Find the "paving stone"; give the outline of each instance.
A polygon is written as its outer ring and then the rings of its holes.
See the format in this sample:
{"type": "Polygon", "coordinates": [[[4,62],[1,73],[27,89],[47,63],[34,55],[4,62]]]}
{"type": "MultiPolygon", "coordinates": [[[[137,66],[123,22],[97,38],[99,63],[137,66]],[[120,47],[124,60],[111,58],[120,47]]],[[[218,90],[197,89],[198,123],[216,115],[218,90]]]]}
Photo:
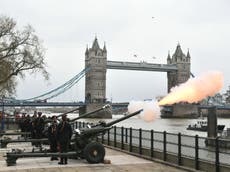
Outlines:
{"type": "Polygon", "coordinates": [[[164,172],[168,171],[173,172],[181,172],[186,170],[177,169],[173,167],[154,162],[140,158],[134,156],[110,149],[106,148],[106,159],[111,160],[111,164],[105,164],[101,163],[97,164],[89,164],[86,160],[76,159],[69,159],[67,165],[59,165],[57,161],[50,161],[50,157],[32,158],[19,158],[17,161],[17,165],[13,166],[7,167],[4,156],[6,152],[8,152],[13,148],[18,148],[28,150],[32,150],[32,147],[30,143],[15,143],[8,146],[8,148],[0,149],[0,172],[58,172],[83,172],[81,171],[88,172],[128,172],[126,171],[138,172],[142,171],[149,172],[155,171],[160,172],[164,172]]]}

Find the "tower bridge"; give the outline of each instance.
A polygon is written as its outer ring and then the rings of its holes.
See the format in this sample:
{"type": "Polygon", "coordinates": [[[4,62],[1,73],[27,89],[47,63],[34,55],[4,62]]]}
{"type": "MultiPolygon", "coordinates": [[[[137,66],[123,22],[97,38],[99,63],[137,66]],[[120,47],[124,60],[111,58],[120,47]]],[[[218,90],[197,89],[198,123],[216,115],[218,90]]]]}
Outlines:
{"type": "MultiPolygon", "coordinates": [[[[189,51],[188,51],[186,56],[182,51],[181,46],[178,44],[174,53],[172,56],[168,53],[167,60],[167,64],[159,64],[143,62],[138,63],[138,62],[109,61],[107,61],[107,50],[105,44],[102,49],[100,47],[97,38],[95,38],[91,48],[86,47],[85,56],[85,69],[73,78],[66,83],[53,90],[49,92],[28,100],[36,100],[48,95],[52,93],[51,98],[56,96],[70,88],[75,84],[85,75],[85,100],[80,111],[82,113],[88,112],[100,107],[106,103],[106,75],[107,69],[130,70],[155,72],[167,72],[168,88],[168,93],[171,88],[182,83],[186,82],[190,77],[191,72],[190,69],[190,63],[191,59],[189,51]]],[[[28,103],[24,102],[21,104],[20,101],[17,105],[23,105],[27,104],[33,106],[39,105],[44,106],[54,105],[58,106],[62,104],[67,106],[71,104],[71,103],[64,103],[59,104],[54,102],[50,104],[46,103],[43,104],[38,102],[36,103],[28,103]]],[[[103,117],[111,117],[111,114],[98,114],[98,116],[103,117]]],[[[76,103],[72,103],[72,106],[80,106],[80,104],[76,103]]]]}
{"type": "MultiPolygon", "coordinates": [[[[102,49],[100,47],[97,38],[95,38],[91,48],[86,47],[85,56],[85,68],[90,68],[90,71],[87,72],[85,76],[85,101],[86,105],[84,110],[81,112],[87,112],[93,109],[97,108],[102,105],[106,102],[106,75],[107,69],[132,70],[144,71],[148,71],[167,72],[168,86],[168,93],[171,88],[175,86],[185,82],[189,79],[190,75],[190,55],[189,50],[186,56],[182,51],[181,46],[178,44],[172,58],[168,52],[167,64],[158,64],[143,62],[139,63],[135,62],[109,61],[107,61],[107,50],[105,44],[102,49]]],[[[104,114],[98,114],[101,116],[104,114]]]]}

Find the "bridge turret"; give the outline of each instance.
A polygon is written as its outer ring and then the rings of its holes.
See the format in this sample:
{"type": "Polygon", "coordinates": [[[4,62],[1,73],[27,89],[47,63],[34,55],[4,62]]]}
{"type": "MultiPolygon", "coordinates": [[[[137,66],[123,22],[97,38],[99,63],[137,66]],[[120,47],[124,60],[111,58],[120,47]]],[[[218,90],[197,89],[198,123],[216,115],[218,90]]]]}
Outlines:
{"type": "Polygon", "coordinates": [[[188,50],[187,56],[184,54],[179,43],[178,44],[176,48],[175,52],[170,60],[169,59],[168,61],[169,57],[167,59],[167,63],[170,64],[176,64],[176,65],[178,69],[177,71],[170,72],[169,71],[167,75],[168,77],[168,92],[169,92],[171,88],[182,83],[186,82],[190,77],[190,59],[191,59],[189,51],[188,50]]]}
{"type": "Polygon", "coordinates": [[[103,53],[103,54],[107,54],[107,51],[105,43],[104,42],[103,53]]]}
{"type": "Polygon", "coordinates": [[[100,47],[98,43],[97,37],[96,36],[93,42],[92,47],[91,49],[94,50],[99,50],[100,48],[100,47]]]}
{"type": "Polygon", "coordinates": [[[168,51],[167,64],[171,64],[171,60],[172,60],[170,55],[170,51],[168,51]]]}
{"type": "Polygon", "coordinates": [[[186,58],[187,56],[187,60],[189,63],[191,59],[189,49],[188,50],[187,54],[186,58]]]}

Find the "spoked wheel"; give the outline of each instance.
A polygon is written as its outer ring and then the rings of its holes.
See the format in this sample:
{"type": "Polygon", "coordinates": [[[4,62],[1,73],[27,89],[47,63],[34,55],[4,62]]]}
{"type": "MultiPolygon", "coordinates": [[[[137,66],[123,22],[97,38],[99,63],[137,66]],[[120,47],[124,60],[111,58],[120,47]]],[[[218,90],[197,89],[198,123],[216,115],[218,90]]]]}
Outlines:
{"type": "Polygon", "coordinates": [[[105,149],[103,145],[99,143],[95,142],[91,142],[93,143],[89,143],[84,149],[84,156],[86,160],[90,163],[99,163],[103,161],[104,159],[105,153],[105,149]]]}

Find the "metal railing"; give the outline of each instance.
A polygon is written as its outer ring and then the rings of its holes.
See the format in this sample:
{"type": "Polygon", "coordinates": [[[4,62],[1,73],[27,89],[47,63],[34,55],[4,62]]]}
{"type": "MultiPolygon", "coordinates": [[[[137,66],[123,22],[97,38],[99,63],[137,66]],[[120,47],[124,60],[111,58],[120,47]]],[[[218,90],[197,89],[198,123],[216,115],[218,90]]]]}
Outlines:
{"type": "MultiPolygon", "coordinates": [[[[150,158],[156,158],[176,164],[180,166],[186,166],[185,161],[189,160],[190,162],[188,166],[197,170],[201,170],[204,168],[202,163],[210,164],[214,164],[216,172],[220,171],[220,167],[223,166],[230,170],[230,149],[222,148],[224,143],[230,144],[230,140],[222,139],[218,138],[213,138],[199,137],[198,135],[194,136],[185,135],[180,133],[177,134],[165,132],[167,131],[161,132],[152,130],[134,129],[132,128],[118,127],[115,126],[104,135],[97,138],[97,140],[106,145],[121,149],[133,153],[150,158]],[[172,160],[172,156],[175,158],[172,160]],[[220,147],[221,143],[223,145],[220,147]]],[[[86,123],[82,122],[77,122],[75,127],[80,128],[86,126],[86,123]]]]}

